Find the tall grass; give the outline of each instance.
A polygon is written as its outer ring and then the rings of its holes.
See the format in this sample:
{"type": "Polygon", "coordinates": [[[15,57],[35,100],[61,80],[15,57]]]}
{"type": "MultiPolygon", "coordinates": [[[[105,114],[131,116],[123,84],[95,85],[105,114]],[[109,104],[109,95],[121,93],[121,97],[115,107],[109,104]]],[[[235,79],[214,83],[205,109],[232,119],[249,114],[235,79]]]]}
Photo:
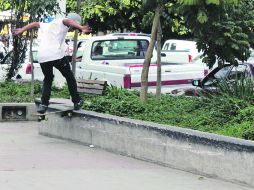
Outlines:
{"type": "Polygon", "coordinates": [[[229,80],[229,78],[226,78],[219,83],[218,84],[218,90],[222,95],[227,96],[233,97],[248,101],[248,102],[253,103],[254,95],[254,86],[253,79],[249,76],[245,77],[242,73],[240,75],[236,74],[232,76],[229,80]]]}

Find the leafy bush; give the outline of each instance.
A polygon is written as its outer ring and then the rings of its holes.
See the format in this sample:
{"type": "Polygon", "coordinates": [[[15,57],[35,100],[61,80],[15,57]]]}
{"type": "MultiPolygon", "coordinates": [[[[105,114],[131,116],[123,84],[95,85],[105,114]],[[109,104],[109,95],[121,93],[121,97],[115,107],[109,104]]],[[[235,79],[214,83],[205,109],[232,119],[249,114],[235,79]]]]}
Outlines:
{"type": "MultiPolygon", "coordinates": [[[[29,84],[25,84],[12,82],[2,82],[4,83],[0,83],[0,102],[29,102],[31,101],[31,97],[30,93],[31,91],[30,86],[29,84]]],[[[40,91],[41,88],[38,82],[35,85],[35,92],[37,95],[38,91],[40,91]]]]}
{"type": "Polygon", "coordinates": [[[242,136],[244,139],[250,140],[254,140],[254,128],[249,128],[251,129],[247,129],[246,132],[245,130],[242,136]]]}

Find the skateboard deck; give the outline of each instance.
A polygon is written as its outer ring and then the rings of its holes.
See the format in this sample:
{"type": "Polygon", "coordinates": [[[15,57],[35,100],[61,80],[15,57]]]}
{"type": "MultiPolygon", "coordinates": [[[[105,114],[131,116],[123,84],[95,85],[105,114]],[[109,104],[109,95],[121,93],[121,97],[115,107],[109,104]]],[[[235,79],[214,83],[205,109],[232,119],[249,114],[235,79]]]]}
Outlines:
{"type": "Polygon", "coordinates": [[[46,120],[46,116],[52,114],[58,113],[62,113],[61,116],[62,117],[66,116],[71,117],[72,117],[72,115],[73,109],[69,109],[65,110],[61,110],[53,111],[48,111],[42,114],[43,113],[37,113],[39,112],[30,114],[33,115],[38,116],[38,121],[45,120],[46,120]]]}
{"type": "Polygon", "coordinates": [[[70,112],[74,111],[71,109],[67,109],[69,110],[62,110],[52,111],[48,111],[44,113],[40,113],[36,112],[37,113],[32,113],[32,115],[40,116],[52,114],[57,113],[66,112],[70,112]]]}

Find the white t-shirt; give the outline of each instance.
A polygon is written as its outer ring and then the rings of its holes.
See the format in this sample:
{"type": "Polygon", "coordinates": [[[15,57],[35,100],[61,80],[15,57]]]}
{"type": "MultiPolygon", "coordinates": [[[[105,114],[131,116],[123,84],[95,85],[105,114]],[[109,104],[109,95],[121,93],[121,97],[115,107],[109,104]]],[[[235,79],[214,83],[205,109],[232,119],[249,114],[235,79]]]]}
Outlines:
{"type": "Polygon", "coordinates": [[[39,63],[43,63],[46,62],[60,59],[64,57],[65,55],[66,48],[65,43],[65,38],[69,29],[68,27],[63,24],[63,19],[56,19],[49,23],[40,23],[40,27],[38,33],[38,59],[39,63]]]}

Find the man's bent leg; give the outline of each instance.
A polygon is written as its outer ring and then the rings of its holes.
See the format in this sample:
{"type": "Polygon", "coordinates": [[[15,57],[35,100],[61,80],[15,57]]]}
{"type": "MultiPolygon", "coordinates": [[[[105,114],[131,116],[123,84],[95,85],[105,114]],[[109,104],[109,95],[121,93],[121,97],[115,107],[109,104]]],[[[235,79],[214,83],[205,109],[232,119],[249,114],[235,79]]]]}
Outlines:
{"type": "Polygon", "coordinates": [[[66,79],[69,91],[72,98],[72,102],[73,102],[75,106],[75,104],[80,102],[81,99],[77,91],[77,85],[76,80],[71,70],[69,62],[66,57],[63,58],[57,62],[55,62],[54,66],[58,69],[65,78],[66,79]]]}
{"type": "Polygon", "coordinates": [[[49,105],[49,101],[51,93],[52,84],[54,76],[53,73],[53,67],[54,61],[49,62],[43,63],[40,64],[42,71],[44,75],[43,86],[42,90],[42,94],[41,101],[42,105],[46,105],[47,106],[49,105]]]}

